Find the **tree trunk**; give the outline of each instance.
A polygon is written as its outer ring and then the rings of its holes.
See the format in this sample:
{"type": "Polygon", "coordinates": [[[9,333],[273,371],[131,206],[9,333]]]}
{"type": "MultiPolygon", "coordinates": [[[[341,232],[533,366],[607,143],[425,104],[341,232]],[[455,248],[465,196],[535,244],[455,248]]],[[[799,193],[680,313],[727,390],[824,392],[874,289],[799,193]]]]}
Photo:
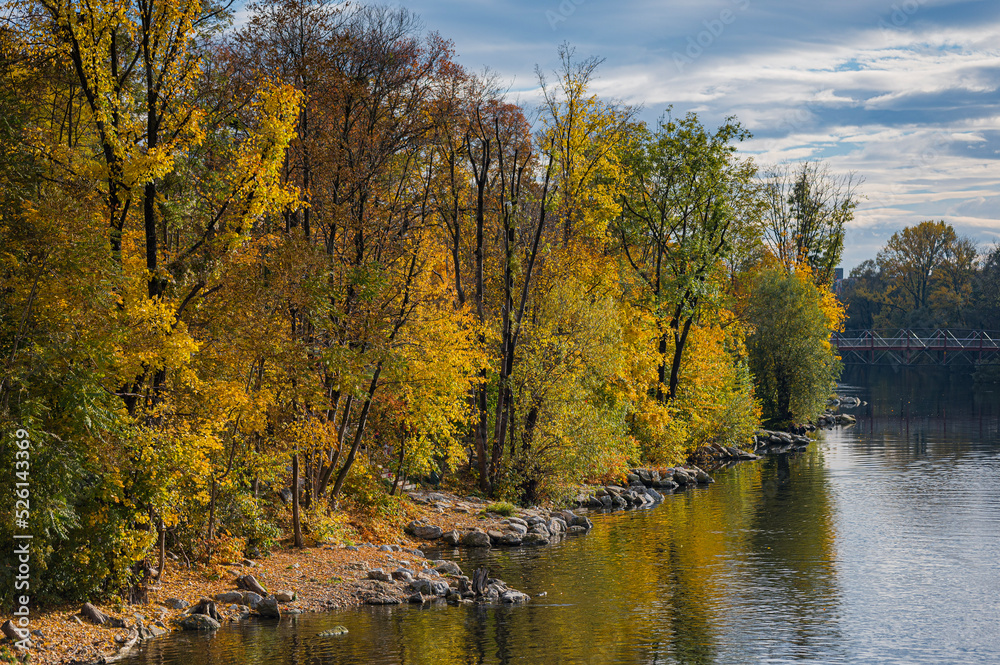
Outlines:
{"type": "Polygon", "coordinates": [[[399,453],[397,467],[392,487],[390,492],[390,496],[394,496],[400,484],[400,480],[402,475],[405,453],[405,442],[400,440],[399,449],[399,453]]]}
{"type": "Polygon", "coordinates": [[[331,497],[336,497],[339,493],[354,462],[363,437],[374,394],[377,388],[379,379],[382,369],[381,362],[377,367],[371,382],[366,400],[361,412],[355,434],[354,440],[350,451],[345,461],[343,466],[337,476],[334,487],[331,493],[331,497]]]}
{"type": "Polygon", "coordinates": [[[158,558],[157,573],[154,579],[159,582],[162,579],[164,571],[166,559],[165,540],[166,531],[162,516],[158,520],[157,528],[158,530],[158,558]]]}
{"type": "Polygon", "coordinates": [[[298,548],[303,548],[304,544],[301,528],[299,497],[299,456],[297,451],[293,456],[292,461],[292,499],[293,521],[294,545],[298,548]]]}
{"type": "Polygon", "coordinates": [[[684,349],[693,321],[693,317],[689,317],[684,323],[683,328],[679,335],[675,331],[675,345],[673,358],[671,366],[670,383],[668,396],[668,400],[672,401],[676,397],[679,380],[679,373],[684,349]]]}

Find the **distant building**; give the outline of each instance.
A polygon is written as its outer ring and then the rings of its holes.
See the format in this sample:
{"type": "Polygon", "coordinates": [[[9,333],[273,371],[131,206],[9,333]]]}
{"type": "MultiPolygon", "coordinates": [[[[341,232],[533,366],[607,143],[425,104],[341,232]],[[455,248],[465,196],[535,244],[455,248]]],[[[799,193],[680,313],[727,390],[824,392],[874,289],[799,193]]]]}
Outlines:
{"type": "Polygon", "coordinates": [[[845,280],[844,275],[844,270],[841,266],[834,269],[834,277],[832,285],[831,284],[832,291],[838,295],[841,295],[843,290],[847,284],[849,280],[845,280]]]}

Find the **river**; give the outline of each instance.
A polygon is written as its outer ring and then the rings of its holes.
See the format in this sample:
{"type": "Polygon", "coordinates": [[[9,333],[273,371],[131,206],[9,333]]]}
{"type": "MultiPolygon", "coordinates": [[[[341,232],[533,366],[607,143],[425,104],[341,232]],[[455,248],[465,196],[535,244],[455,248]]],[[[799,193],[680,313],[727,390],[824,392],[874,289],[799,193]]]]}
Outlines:
{"type": "Polygon", "coordinates": [[[869,402],[853,410],[858,426],[823,432],[804,454],[772,457],[715,472],[716,484],[671,495],[657,508],[593,516],[593,532],[540,550],[454,551],[464,569],[485,565],[512,586],[538,596],[523,607],[413,606],[370,608],[227,626],[212,635],[184,633],[148,642],[125,662],[135,665],[335,664],[380,665],[441,665],[473,663],[781,663],[803,661],[835,663],[1000,663],[1000,393],[974,389],[968,376],[940,371],[854,368],[845,375],[841,392],[869,402]],[[340,623],[351,632],[338,638],[319,638],[318,633],[340,623]]]}

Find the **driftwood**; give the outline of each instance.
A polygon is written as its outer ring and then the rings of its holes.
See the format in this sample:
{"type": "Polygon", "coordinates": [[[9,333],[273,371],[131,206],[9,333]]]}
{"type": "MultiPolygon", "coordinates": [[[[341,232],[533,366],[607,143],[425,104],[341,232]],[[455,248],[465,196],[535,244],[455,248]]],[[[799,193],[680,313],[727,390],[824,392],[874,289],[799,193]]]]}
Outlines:
{"type": "Polygon", "coordinates": [[[186,614],[200,614],[208,616],[213,619],[221,622],[220,616],[217,610],[216,604],[214,600],[207,598],[201,598],[197,604],[192,606],[185,611],[186,614]]]}
{"type": "Polygon", "coordinates": [[[263,597],[267,597],[269,594],[267,590],[259,584],[253,575],[247,574],[239,576],[236,580],[237,588],[253,592],[263,597]]]}
{"type": "Polygon", "coordinates": [[[28,637],[28,631],[25,629],[22,635],[21,631],[23,630],[16,627],[10,619],[9,621],[4,622],[0,628],[5,636],[7,636],[10,640],[15,642],[20,641],[28,637]]]}
{"type": "Polygon", "coordinates": [[[112,627],[121,628],[127,627],[125,622],[120,619],[115,618],[105,614],[90,603],[84,603],[81,609],[80,614],[85,618],[97,625],[107,625],[112,627]]]}
{"type": "Polygon", "coordinates": [[[140,638],[140,632],[133,628],[129,633],[124,642],[115,654],[104,658],[101,662],[108,664],[118,662],[128,657],[131,649],[136,645],[140,638]]]}
{"type": "Polygon", "coordinates": [[[487,581],[489,577],[489,568],[479,568],[474,571],[472,579],[472,589],[476,596],[480,597],[484,595],[487,587],[487,581]]]}

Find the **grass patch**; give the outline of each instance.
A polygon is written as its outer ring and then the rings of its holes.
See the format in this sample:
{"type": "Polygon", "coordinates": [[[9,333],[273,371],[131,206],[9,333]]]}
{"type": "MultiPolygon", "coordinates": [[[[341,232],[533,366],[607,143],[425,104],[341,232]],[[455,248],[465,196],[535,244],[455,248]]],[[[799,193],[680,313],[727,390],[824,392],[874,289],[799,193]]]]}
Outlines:
{"type": "Polygon", "coordinates": [[[516,511],[516,507],[512,504],[505,501],[491,503],[485,508],[486,512],[490,512],[498,514],[505,517],[509,517],[514,515],[516,511]]]}

